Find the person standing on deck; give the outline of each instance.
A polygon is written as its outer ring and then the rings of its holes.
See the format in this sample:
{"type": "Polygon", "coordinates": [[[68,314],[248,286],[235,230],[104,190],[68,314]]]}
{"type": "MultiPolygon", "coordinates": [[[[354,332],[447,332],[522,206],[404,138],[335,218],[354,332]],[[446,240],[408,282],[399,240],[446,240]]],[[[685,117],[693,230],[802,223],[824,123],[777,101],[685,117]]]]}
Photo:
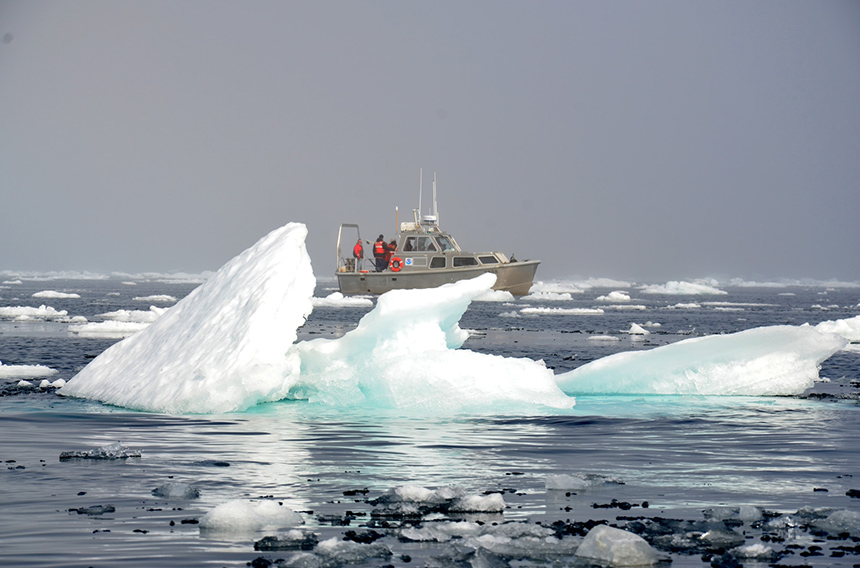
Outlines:
{"type": "Polygon", "coordinates": [[[384,270],[387,265],[386,260],[386,252],[387,246],[384,240],[384,236],[381,233],[375,242],[373,252],[376,265],[376,272],[380,272],[384,270]]]}
{"type": "Polygon", "coordinates": [[[386,246],[385,259],[385,267],[389,266],[391,258],[393,254],[397,249],[396,239],[392,239],[386,246]]]}

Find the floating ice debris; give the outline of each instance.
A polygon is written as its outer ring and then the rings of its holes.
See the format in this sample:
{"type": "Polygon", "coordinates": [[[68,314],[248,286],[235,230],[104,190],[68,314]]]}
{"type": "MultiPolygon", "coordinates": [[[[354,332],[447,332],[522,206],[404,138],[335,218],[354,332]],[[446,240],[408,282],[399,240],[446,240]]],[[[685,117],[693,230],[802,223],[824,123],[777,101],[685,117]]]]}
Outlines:
{"type": "Polygon", "coordinates": [[[493,493],[486,495],[470,495],[461,487],[443,487],[437,490],[431,490],[415,485],[407,485],[390,489],[371,502],[374,505],[382,505],[382,507],[374,510],[372,514],[376,516],[404,516],[425,515],[431,512],[466,512],[499,513],[505,509],[505,503],[501,494],[493,493]]]}
{"type": "Polygon", "coordinates": [[[716,282],[704,282],[700,281],[694,282],[670,281],[662,285],[645,285],[640,288],[643,293],[653,294],[674,295],[726,295],[726,292],[715,287],[716,282]]]}
{"type": "Polygon", "coordinates": [[[401,530],[400,537],[403,539],[413,541],[424,541],[447,542],[454,538],[460,538],[468,536],[476,536],[483,533],[485,525],[467,521],[445,521],[443,522],[424,523],[419,527],[409,526],[401,530]]]}
{"type": "Polygon", "coordinates": [[[66,381],[63,379],[58,379],[52,382],[47,380],[48,379],[44,379],[39,383],[39,388],[45,389],[48,388],[60,388],[66,384],[66,381]]]}
{"type": "Polygon", "coordinates": [[[323,298],[316,297],[312,298],[313,307],[373,307],[373,302],[370,298],[362,297],[347,297],[339,292],[334,292],[323,298]]]}
{"type": "Polygon", "coordinates": [[[22,377],[33,378],[55,375],[58,371],[49,367],[41,365],[6,365],[0,362],[0,378],[18,378],[22,377]]]}
{"type": "Polygon", "coordinates": [[[509,311],[511,312],[505,312],[499,313],[499,317],[514,318],[518,318],[522,317],[518,312],[514,311],[509,311]]]}
{"type": "Polygon", "coordinates": [[[109,320],[119,322],[148,323],[152,323],[167,311],[170,308],[163,308],[155,306],[150,306],[149,310],[128,310],[122,309],[110,312],[103,313],[96,316],[109,320]]]}
{"type": "Polygon", "coordinates": [[[833,321],[827,321],[816,324],[815,329],[823,333],[830,333],[839,335],[851,342],[860,342],[860,315],[851,318],[833,321]]]}
{"type": "Polygon", "coordinates": [[[644,305],[634,304],[616,304],[612,305],[607,305],[603,308],[616,311],[644,311],[648,309],[648,307],[644,305]]]}
{"type": "MultiPolygon", "coordinates": [[[[558,281],[535,281],[529,292],[533,294],[547,293],[554,294],[577,294],[584,293],[585,289],[589,289],[593,286],[598,286],[601,284],[592,284],[588,282],[558,281]]],[[[614,287],[624,287],[622,286],[611,286],[614,287]]]]}
{"type": "Polygon", "coordinates": [[[527,301],[570,301],[572,298],[569,292],[557,293],[559,292],[537,291],[523,297],[522,300],[527,301]]]}
{"type": "Polygon", "coordinates": [[[177,298],[170,295],[163,294],[159,295],[152,295],[132,298],[135,301],[147,302],[162,303],[173,303],[177,302],[177,298]]]}
{"type": "Polygon", "coordinates": [[[75,459],[86,459],[109,460],[133,458],[137,458],[141,457],[141,451],[131,449],[125,446],[121,442],[118,442],[101,447],[84,451],[73,451],[61,452],[59,460],[63,461],[75,459]]]}
{"type": "Polygon", "coordinates": [[[289,224],[272,232],[226,264],[215,274],[145,329],[110,347],[90,363],[61,390],[59,394],[91,398],[129,408],[176,413],[199,413],[243,410],[260,402],[284,399],[292,385],[300,367],[299,354],[292,345],[297,337],[296,331],[312,309],[310,300],[315,284],[304,242],[307,230],[303,224],[289,224]]]}
{"type": "Polygon", "coordinates": [[[577,393],[673,394],[772,396],[800,394],[818,379],[818,365],[846,345],[847,341],[839,336],[819,332],[814,327],[783,326],[756,328],[732,334],[693,338],[645,351],[625,352],[608,356],[556,377],[564,392],[577,393]]]}
{"type": "Polygon", "coordinates": [[[628,293],[623,291],[613,291],[606,295],[602,295],[596,298],[596,301],[605,302],[629,302],[631,299],[628,293]]]}
{"type": "Polygon", "coordinates": [[[278,501],[270,500],[254,501],[234,500],[219,505],[204,515],[200,520],[199,525],[201,529],[219,532],[235,532],[242,533],[253,532],[265,529],[276,529],[293,527],[304,524],[303,517],[278,501]]]}
{"type": "Polygon", "coordinates": [[[33,383],[30,382],[25,380],[20,380],[16,385],[20,388],[29,388],[33,387],[33,383]]]}
{"type": "Polygon", "coordinates": [[[510,292],[503,290],[489,290],[478,296],[472,301],[491,302],[511,302],[515,301],[515,297],[510,292]]]}
{"type": "Polygon", "coordinates": [[[491,409],[495,412],[530,410],[540,407],[571,408],[575,401],[562,393],[555,384],[552,372],[542,363],[523,358],[508,358],[458,349],[469,336],[457,323],[473,298],[491,288],[496,278],[490,273],[476,278],[445,285],[434,289],[394,290],[379,297],[375,309],[364,316],[356,328],[338,339],[317,339],[297,344],[302,360],[301,375],[290,396],[328,405],[360,405],[436,412],[491,409]]]}
{"type": "Polygon", "coordinates": [[[521,309],[520,312],[527,315],[602,315],[605,313],[603,309],[599,308],[563,308],[541,307],[527,307],[521,309]]]}
{"type": "Polygon", "coordinates": [[[625,332],[631,335],[649,335],[650,331],[647,330],[638,324],[634,323],[631,323],[631,327],[625,332]]]}
{"type": "Polygon", "coordinates": [[[759,543],[754,544],[742,545],[730,550],[730,554],[735,557],[758,560],[763,561],[767,561],[776,559],[777,555],[776,551],[772,547],[759,543]]]}
{"type": "Polygon", "coordinates": [[[629,532],[604,525],[598,525],[591,529],[576,552],[579,557],[597,560],[613,566],[645,566],[657,563],[658,557],[653,548],[641,537],[629,532]]]}
{"type": "Polygon", "coordinates": [[[613,477],[590,473],[577,472],[572,474],[551,474],[546,476],[545,485],[547,490],[575,491],[582,490],[605,485],[625,485],[621,479],[613,477]]]}
{"type": "Polygon", "coordinates": [[[604,335],[592,335],[587,338],[588,341],[601,342],[614,342],[621,341],[621,338],[616,336],[604,335]]]}
{"type": "Polygon", "coordinates": [[[335,537],[319,542],[313,552],[306,552],[296,553],[280,565],[285,567],[317,568],[336,567],[351,564],[362,564],[373,558],[382,558],[386,559],[392,556],[392,551],[387,546],[377,543],[365,544],[347,541],[335,537]]]}
{"type": "Polygon", "coordinates": [[[65,310],[58,310],[49,306],[41,305],[37,308],[25,306],[18,306],[0,307],[0,317],[16,319],[20,320],[35,319],[45,320],[60,319],[66,317],[69,313],[65,310]]]}
{"type": "Polygon", "coordinates": [[[729,519],[736,519],[747,522],[751,522],[761,520],[763,516],[763,511],[760,507],[749,505],[745,505],[740,507],[716,507],[704,511],[704,517],[711,520],[722,521],[729,519]]]}
{"type": "Polygon", "coordinates": [[[700,309],[701,305],[697,303],[676,303],[668,308],[677,309],[700,309]]]}
{"type": "Polygon", "coordinates": [[[198,489],[192,485],[186,483],[176,482],[168,482],[157,487],[151,491],[153,496],[174,499],[195,499],[199,497],[200,493],[198,489]]]}
{"type": "Polygon", "coordinates": [[[283,532],[277,536],[267,536],[254,543],[254,549],[258,551],[306,550],[311,550],[318,544],[318,537],[314,532],[292,529],[283,532]]]}
{"type": "Polygon", "coordinates": [[[82,324],[69,325],[68,331],[79,336],[91,338],[95,337],[104,338],[123,338],[128,337],[148,327],[149,323],[136,322],[106,321],[104,322],[93,322],[82,324]]]}
{"type": "Polygon", "coordinates": [[[32,294],[32,297],[39,298],[64,299],[73,299],[80,298],[80,295],[76,293],[66,293],[57,291],[49,290],[38,292],[32,294]]]}
{"type": "Polygon", "coordinates": [[[832,512],[824,518],[815,520],[813,525],[832,534],[849,533],[856,536],[860,535],[860,512],[843,509],[832,512]]]}

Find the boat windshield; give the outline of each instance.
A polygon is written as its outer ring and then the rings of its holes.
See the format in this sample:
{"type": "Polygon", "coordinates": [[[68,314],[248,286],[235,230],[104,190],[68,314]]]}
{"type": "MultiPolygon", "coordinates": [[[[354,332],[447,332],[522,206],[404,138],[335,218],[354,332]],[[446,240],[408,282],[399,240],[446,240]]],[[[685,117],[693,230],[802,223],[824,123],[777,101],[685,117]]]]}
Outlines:
{"type": "Polygon", "coordinates": [[[435,252],[437,249],[433,243],[433,239],[429,236],[411,236],[406,239],[402,249],[405,252],[409,252],[413,251],[422,252],[430,251],[435,252]]]}
{"type": "Polygon", "coordinates": [[[443,252],[452,251],[457,249],[450,238],[446,236],[437,236],[436,240],[440,247],[443,252]]]}

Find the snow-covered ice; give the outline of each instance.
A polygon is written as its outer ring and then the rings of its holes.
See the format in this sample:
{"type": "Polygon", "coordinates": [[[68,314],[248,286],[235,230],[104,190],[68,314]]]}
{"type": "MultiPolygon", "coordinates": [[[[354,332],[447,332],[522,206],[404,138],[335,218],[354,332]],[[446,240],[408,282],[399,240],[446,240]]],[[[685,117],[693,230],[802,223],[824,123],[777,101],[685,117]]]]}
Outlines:
{"type": "Polygon", "coordinates": [[[50,290],[47,290],[33,293],[31,297],[40,298],[63,299],[75,299],[80,298],[80,295],[76,293],[68,293],[50,290]]]}
{"type": "Polygon", "coordinates": [[[65,395],[92,398],[108,403],[137,409],[175,413],[205,413],[243,410],[260,402],[283,399],[287,394],[300,367],[299,354],[293,346],[298,328],[312,309],[311,302],[315,282],[304,243],[307,228],[300,224],[289,224],[272,232],[226,264],[219,271],[144,330],[108,348],[72,379],[59,393],[65,395]]]}
{"type": "Polygon", "coordinates": [[[631,299],[628,293],[623,291],[613,291],[606,295],[602,295],[596,298],[596,301],[603,302],[629,302],[631,299]]]}
{"type": "Polygon", "coordinates": [[[652,294],[675,295],[724,295],[728,293],[715,287],[716,282],[705,282],[699,281],[695,282],[675,281],[670,281],[665,284],[659,285],[645,285],[639,289],[644,293],[652,294]]]}
{"type": "MultiPolygon", "coordinates": [[[[650,350],[616,354],[555,377],[542,361],[505,357],[460,349],[468,335],[458,324],[471,301],[489,294],[496,277],[490,274],[433,289],[392,291],[381,296],[355,329],[336,339],[318,339],[296,343],[297,331],[313,308],[315,280],[305,246],[306,226],[293,222],[270,233],[228,263],[185,298],[160,315],[152,307],[153,324],[104,351],[59,391],[62,395],[84,397],[131,408],[168,413],[212,413],[244,410],[261,402],[296,399],[324,405],[407,409],[420,412],[472,411],[515,412],[545,408],[568,409],[575,405],[571,393],[779,395],[802,393],[818,376],[818,365],[858,334],[860,318],[804,327],[776,326],[753,329],[729,335],[694,338],[650,350]]],[[[602,309],[523,307],[521,315],[586,315],[603,313],[602,309]]],[[[706,283],[668,283],[687,293],[721,293],[706,283]]],[[[570,299],[570,292],[537,292],[531,299],[570,299]]],[[[126,319],[139,318],[135,311],[102,315],[126,319]]],[[[334,293],[326,299],[338,303],[367,299],[343,298],[334,293]]],[[[648,331],[634,323],[628,333],[642,335],[648,331]]]]}
{"type": "Polygon", "coordinates": [[[201,530],[217,532],[244,533],[254,532],[266,529],[276,529],[294,527],[304,524],[302,516],[280,502],[272,500],[251,501],[238,499],[230,501],[217,506],[202,517],[199,522],[201,530]]]}
{"type": "Polygon", "coordinates": [[[313,307],[373,307],[373,301],[368,297],[345,296],[339,292],[334,292],[323,298],[316,297],[312,298],[313,307]]]}
{"type": "Polygon", "coordinates": [[[49,367],[41,365],[7,365],[0,362],[0,379],[5,378],[34,378],[55,375],[58,371],[49,367]]]}
{"type": "Polygon", "coordinates": [[[602,358],[557,376],[558,383],[566,393],[588,393],[735,395],[764,396],[800,394],[818,378],[818,365],[847,344],[847,340],[838,335],[820,332],[813,327],[779,325],[752,329],[731,334],[691,338],[645,351],[622,352],[602,358]]]}

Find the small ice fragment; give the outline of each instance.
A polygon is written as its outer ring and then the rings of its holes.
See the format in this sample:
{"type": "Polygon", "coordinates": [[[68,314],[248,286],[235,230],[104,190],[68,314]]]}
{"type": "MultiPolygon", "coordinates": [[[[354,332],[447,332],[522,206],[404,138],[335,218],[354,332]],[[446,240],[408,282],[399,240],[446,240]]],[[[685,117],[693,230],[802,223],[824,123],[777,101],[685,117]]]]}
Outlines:
{"type": "Polygon", "coordinates": [[[648,335],[651,333],[638,324],[632,323],[627,333],[631,335],[648,335]]]}
{"type": "Polygon", "coordinates": [[[825,518],[814,522],[815,526],[824,530],[832,534],[837,534],[846,532],[854,534],[860,533],[860,512],[852,511],[843,508],[832,513],[825,518]]]}
{"type": "Polygon", "coordinates": [[[107,460],[120,459],[124,459],[134,457],[140,458],[142,453],[138,450],[133,450],[125,446],[120,441],[116,443],[90,450],[84,451],[74,451],[62,452],[60,455],[60,461],[64,461],[74,459],[103,459],[107,460]]]}
{"type": "Polygon", "coordinates": [[[774,549],[761,543],[754,543],[756,544],[743,545],[730,550],[731,555],[738,558],[745,558],[761,560],[771,560],[776,558],[776,553],[774,549]]]}
{"type": "Polygon", "coordinates": [[[204,515],[200,521],[200,529],[222,532],[252,532],[264,529],[273,529],[291,527],[304,524],[304,520],[298,513],[276,501],[268,500],[253,502],[242,500],[235,500],[219,505],[204,515]]]}
{"type": "Polygon", "coordinates": [[[18,387],[23,388],[29,388],[33,387],[33,385],[30,381],[24,380],[20,380],[17,384],[18,387]]]}
{"type": "Polygon", "coordinates": [[[644,539],[632,533],[604,525],[598,525],[591,529],[576,552],[576,556],[592,559],[607,563],[613,566],[642,566],[655,564],[658,560],[656,552],[644,539]]]}
{"type": "Polygon", "coordinates": [[[572,474],[547,475],[545,482],[546,490],[583,490],[595,486],[608,484],[623,485],[624,483],[621,479],[598,474],[577,472],[572,474]]]}
{"type": "Polygon", "coordinates": [[[79,514],[94,515],[101,515],[107,513],[112,513],[116,510],[113,505],[107,504],[109,505],[98,505],[87,507],[83,507],[74,509],[70,509],[70,511],[73,511],[79,514]]]}
{"type": "Polygon", "coordinates": [[[300,550],[312,550],[318,542],[318,538],[315,533],[296,529],[292,529],[278,536],[267,536],[254,543],[254,550],[259,551],[300,550]]]}
{"type": "Polygon", "coordinates": [[[168,482],[157,487],[151,491],[153,496],[174,499],[195,499],[199,497],[200,493],[198,489],[190,484],[178,482],[168,482]]]}

